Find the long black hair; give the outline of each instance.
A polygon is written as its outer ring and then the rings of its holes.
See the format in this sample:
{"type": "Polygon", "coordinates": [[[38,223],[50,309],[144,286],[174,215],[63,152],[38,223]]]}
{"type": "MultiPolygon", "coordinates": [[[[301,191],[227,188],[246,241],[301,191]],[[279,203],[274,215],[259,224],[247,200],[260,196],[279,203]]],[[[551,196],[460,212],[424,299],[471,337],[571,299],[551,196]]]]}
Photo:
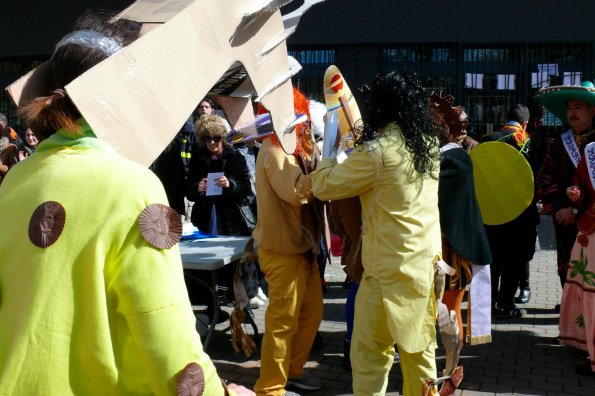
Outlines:
{"type": "Polygon", "coordinates": [[[413,155],[413,165],[415,170],[421,174],[433,174],[437,167],[437,160],[439,154],[437,137],[438,127],[428,106],[428,93],[414,73],[408,70],[400,70],[377,75],[368,94],[368,121],[373,130],[385,127],[389,122],[396,121],[399,125],[404,136],[406,150],[413,155]]]}

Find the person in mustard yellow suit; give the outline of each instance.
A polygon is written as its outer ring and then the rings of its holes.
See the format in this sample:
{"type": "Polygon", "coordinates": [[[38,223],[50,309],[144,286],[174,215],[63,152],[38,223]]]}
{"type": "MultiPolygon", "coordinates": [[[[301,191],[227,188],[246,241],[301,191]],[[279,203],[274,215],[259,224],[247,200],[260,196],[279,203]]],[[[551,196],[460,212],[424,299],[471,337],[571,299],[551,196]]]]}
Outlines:
{"type": "Polygon", "coordinates": [[[436,378],[435,350],[436,346],[435,322],[436,318],[436,303],[434,295],[434,265],[441,253],[441,237],[437,202],[438,192],[439,151],[435,124],[427,106],[428,94],[413,73],[404,70],[377,76],[367,96],[370,127],[379,132],[379,138],[357,145],[346,160],[340,164],[333,158],[323,158],[312,178],[314,195],[323,201],[359,196],[362,206],[362,261],[364,270],[355,304],[355,317],[351,348],[354,395],[377,395],[386,393],[389,372],[394,360],[394,345],[397,344],[404,379],[403,395],[420,395],[424,378],[436,378]]]}
{"type": "Polygon", "coordinates": [[[66,36],[58,43],[50,61],[51,71],[43,95],[20,109],[20,114],[43,141],[34,154],[14,168],[0,188],[0,209],[3,213],[0,233],[0,395],[195,395],[254,394],[244,388],[233,385],[227,390],[209,357],[203,350],[186,290],[177,242],[181,235],[180,216],[167,206],[167,199],[161,183],[149,170],[118,155],[112,147],[96,137],[65,92],[64,86],[91,67],[119,50],[137,34],[139,25],[128,21],[112,21],[89,14],[78,21],[77,30],[66,36]]]}
{"type": "MultiPolygon", "coordinates": [[[[253,237],[258,246],[259,263],[268,285],[269,303],[265,315],[265,332],[262,343],[260,375],[254,387],[256,394],[269,396],[298,395],[285,389],[287,384],[301,390],[316,390],[322,387],[320,380],[304,370],[318,329],[322,319],[323,309],[322,289],[316,255],[320,245],[321,225],[314,215],[311,181],[298,160],[299,156],[285,154],[276,132],[263,140],[256,163],[256,192],[258,217],[253,237]]],[[[294,105],[296,113],[304,114],[298,105],[306,100],[301,92],[294,90],[294,105]]],[[[295,130],[302,131],[306,124],[299,124],[295,130]]],[[[297,132],[296,136],[303,136],[302,132],[297,132]]],[[[298,152],[303,145],[298,143],[298,152]]]]}

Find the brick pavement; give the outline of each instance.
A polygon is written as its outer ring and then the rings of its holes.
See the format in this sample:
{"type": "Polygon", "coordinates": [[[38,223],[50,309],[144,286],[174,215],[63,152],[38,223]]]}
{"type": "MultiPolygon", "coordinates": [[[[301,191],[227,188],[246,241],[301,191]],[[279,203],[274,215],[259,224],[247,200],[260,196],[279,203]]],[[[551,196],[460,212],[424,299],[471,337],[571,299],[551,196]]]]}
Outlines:
{"type": "MultiPolygon", "coordinates": [[[[572,348],[551,344],[550,339],[558,335],[558,315],[554,309],[561,296],[561,289],[556,270],[556,257],[551,218],[543,217],[539,229],[538,249],[531,264],[531,277],[532,297],[530,303],[523,307],[529,312],[524,318],[504,321],[494,320],[492,328],[493,343],[484,345],[463,347],[461,360],[465,370],[465,376],[457,395],[495,395],[508,394],[531,395],[595,395],[595,378],[577,376],[574,371],[575,365],[585,363],[585,353],[572,348]]],[[[344,305],[347,291],[341,287],[345,276],[336,258],[326,269],[327,290],[324,296],[324,317],[320,329],[324,343],[320,349],[313,351],[307,365],[323,382],[323,388],[315,392],[302,392],[307,395],[352,395],[351,374],[341,368],[344,329],[344,305]]],[[[217,330],[209,351],[222,378],[252,387],[259,374],[259,354],[248,358],[241,354],[235,354],[231,347],[229,334],[217,330]]],[[[400,395],[402,380],[399,364],[395,363],[389,377],[388,395],[400,395]]],[[[255,311],[255,318],[260,331],[264,330],[264,307],[255,311]]],[[[443,349],[438,349],[436,353],[439,369],[443,367],[443,349]]]]}

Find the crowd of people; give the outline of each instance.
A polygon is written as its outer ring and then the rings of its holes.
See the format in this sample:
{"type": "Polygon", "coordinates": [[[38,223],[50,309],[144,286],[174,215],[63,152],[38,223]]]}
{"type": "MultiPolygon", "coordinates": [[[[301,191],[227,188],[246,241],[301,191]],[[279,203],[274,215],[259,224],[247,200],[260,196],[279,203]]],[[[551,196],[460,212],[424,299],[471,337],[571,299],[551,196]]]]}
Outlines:
{"type": "Polygon", "coordinates": [[[19,162],[22,161],[34,153],[39,142],[38,138],[30,128],[26,128],[23,140],[19,135],[8,123],[8,119],[5,114],[0,113],[0,184],[10,169],[19,162]]]}
{"type": "MultiPolygon", "coordinates": [[[[379,74],[363,93],[365,131],[344,161],[337,161],[341,135],[329,140],[321,158],[314,138],[304,94],[295,90],[296,148],[292,154],[284,151],[278,131],[259,131],[239,138],[225,118],[214,113],[217,105],[209,96],[200,101],[195,111],[148,170],[120,156],[105,142],[96,137],[65,91],[66,84],[138,37],[140,24],[90,15],[80,19],[75,30],[60,41],[50,60],[53,73],[43,94],[17,111],[27,128],[21,138],[0,112],[0,209],[7,226],[0,229],[0,305],[0,394],[116,394],[298,395],[285,387],[316,391],[324,385],[305,368],[323,316],[323,285],[327,222],[344,242],[344,266],[353,283],[348,300],[344,367],[352,372],[354,395],[385,394],[389,372],[397,352],[404,380],[402,394],[451,394],[460,382],[455,373],[462,344],[491,342],[491,312],[495,319],[522,318],[526,312],[516,306],[530,301],[529,264],[535,251],[538,199],[554,218],[562,295],[559,342],[588,351],[591,363],[576,372],[594,376],[595,290],[593,237],[595,230],[595,88],[589,82],[578,89],[553,88],[540,93],[544,105],[572,128],[549,143],[544,161],[536,164],[529,149],[528,108],[520,103],[511,107],[503,129],[474,141],[468,135],[469,119],[451,95],[428,91],[413,72],[404,70],[379,74]],[[259,376],[252,390],[221,380],[197,333],[192,304],[206,302],[206,292],[184,275],[177,246],[183,218],[208,234],[253,237],[258,257],[242,278],[253,309],[267,305],[259,376]],[[535,195],[524,209],[503,224],[484,224],[473,178],[473,149],[489,142],[507,143],[528,159],[536,175],[535,195]],[[435,356],[437,323],[442,333],[453,336],[452,362],[439,374],[435,356]],[[460,308],[467,289],[470,307],[465,322],[460,308]],[[447,317],[439,315],[442,303],[446,307],[447,317]]],[[[231,287],[233,273],[224,276],[231,287]]]]}

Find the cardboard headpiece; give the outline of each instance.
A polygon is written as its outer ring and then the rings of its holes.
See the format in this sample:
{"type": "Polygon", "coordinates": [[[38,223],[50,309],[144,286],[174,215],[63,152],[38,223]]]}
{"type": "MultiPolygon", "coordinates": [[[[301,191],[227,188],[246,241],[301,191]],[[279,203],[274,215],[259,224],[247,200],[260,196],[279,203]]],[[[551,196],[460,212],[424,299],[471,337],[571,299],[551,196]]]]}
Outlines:
{"type": "Polygon", "coordinates": [[[538,94],[543,106],[561,120],[566,122],[566,108],[568,100],[581,100],[586,102],[595,107],[595,85],[590,81],[585,81],[580,85],[571,85],[553,86],[540,89],[538,94]]]}
{"type": "Polygon", "coordinates": [[[271,121],[270,113],[263,113],[265,114],[260,114],[254,117],[254,121],[233,129],[228,135],[227,139],[230,144],[240,144],[259,139],[265,137],[274,133],[271,121]]]}
{"type": "MultiPolygon", "coordinates": [[[[295,28],[299,17],[293,12],[287,29],[279,8],[292,0],[168,0],[157,2],[153,0],[138,0],[116,17],[142,22],[144,34],[132,44],[123,48],[73,81],[65,87],[66,92],[98,137],[105,140],[124,156],[148,166],[163,150],[179,130],[200,99],[209,93],[222,96],[244,98],[241,105],[248,106],[252,96],[270,111],[273,126],[286,153],[294,152],[296,142],[294,128],[296,118],[294,113],[291,78],[295,70],[289,67],[285,40],[295,28]]],[[[47,80],[47,64],[44,64],[6,88],[18,107],[39,96],[48,95],[43,83],[47,80]]],[[[311,6],[323,0],[306,1],[300,9],[302,13],[311,6]]]]}

